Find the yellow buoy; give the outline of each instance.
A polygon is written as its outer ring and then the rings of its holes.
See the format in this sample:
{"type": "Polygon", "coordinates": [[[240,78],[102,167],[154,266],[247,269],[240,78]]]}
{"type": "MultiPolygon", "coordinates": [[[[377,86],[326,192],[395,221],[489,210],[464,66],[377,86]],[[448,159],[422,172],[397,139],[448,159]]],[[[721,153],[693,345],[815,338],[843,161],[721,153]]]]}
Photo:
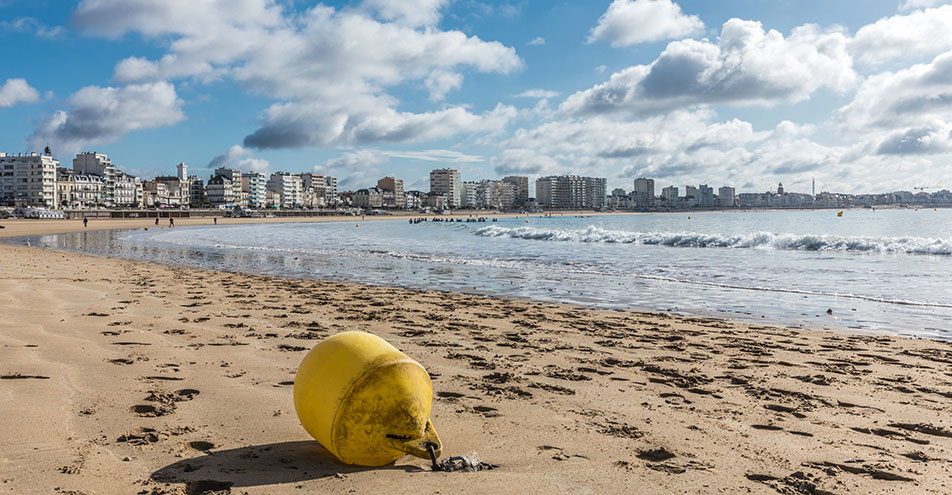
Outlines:
{"type": "Polygon", "coordinates": [[[355,224],[355,227],[359,227],[359,224],[355,224]]]}
{"type": "Polygon", "coordinates": [[[842,217],[843,215],[843,211],[839,211],[837,214],[837,217],[842,217]]]}
{"type": "Polygon", "coordinates": [[[429,375],[423,367],[381,338],[365,332],[351,331],[331,336],[314,347],[304,358],[296,374],[294,385],[294,404],[299,420],[309,434],[344,463],[366,466],[382,466],[393,462],[406,453],[429,460],[429,454],[425,445],[430,442],[436,445],[436,455],[440,455],[441,443],[429,418],[432,400],[432,386],[429,375]]]}

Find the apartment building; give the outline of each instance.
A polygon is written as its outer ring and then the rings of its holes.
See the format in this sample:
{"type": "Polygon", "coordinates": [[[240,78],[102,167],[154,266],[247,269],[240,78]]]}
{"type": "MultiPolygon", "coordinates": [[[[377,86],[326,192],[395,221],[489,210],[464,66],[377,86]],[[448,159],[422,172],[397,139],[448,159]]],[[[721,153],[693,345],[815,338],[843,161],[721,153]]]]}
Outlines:
{"type": "Polygon", "coordinates": [[[461,176],[459,170],[446,168],[444,169],[435,169],[430,172],[430,193],[441,194],[445,194],[447,198],[449,208],[459,208],[463,206],[462,187],[461,176]]]}
{"type": "Polygon", "coordinates": [[[96,175],[102,178],[104,183],[103,202],[106,206],[115,206],[116,169],[107,155],[94,152],[83,152],[76,155],[73,160],[72,167],[74,173],[84,175],[96,175]]]}
{"type": "Polygon", "coordinates": [[[27,154],[9,154],[0,152],[0,205],[19,207],[36,207],[57,208],[57,170],[59,162],[53,158],[48,146],[42,154],[34,152],[27,154]]]}
{"type": "Polygon", "coordinates": [[[540,207],[548,209],[596,209],[605,207],[605,201],[607,182],[605,178],[584,177],[572,175],[543,177],[536,180],[536,201],[540,207]]]}

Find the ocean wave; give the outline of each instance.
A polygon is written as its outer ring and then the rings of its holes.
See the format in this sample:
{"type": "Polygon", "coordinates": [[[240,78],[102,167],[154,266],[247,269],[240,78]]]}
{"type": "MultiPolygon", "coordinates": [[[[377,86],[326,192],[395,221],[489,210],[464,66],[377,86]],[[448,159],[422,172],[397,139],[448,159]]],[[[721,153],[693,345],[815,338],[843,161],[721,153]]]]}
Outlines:
{"type": "Polygon", "coordinates": [[[733,235],[707,234],[692,232],[636,232],[604,229],[593,225],[581,230],[566,230],[525,227],[511,228],[496,226],[486,226],[473,231],[476,236],[549,241],[593,243],[610,243],[656,245],[675,247],[771,249],[782,250],[887,253],[915,254],[952,256],[952,240],[914,237],[871,238],[865,237],[841,237],[822,235],[775,234],[767,232],[733,235]]]}

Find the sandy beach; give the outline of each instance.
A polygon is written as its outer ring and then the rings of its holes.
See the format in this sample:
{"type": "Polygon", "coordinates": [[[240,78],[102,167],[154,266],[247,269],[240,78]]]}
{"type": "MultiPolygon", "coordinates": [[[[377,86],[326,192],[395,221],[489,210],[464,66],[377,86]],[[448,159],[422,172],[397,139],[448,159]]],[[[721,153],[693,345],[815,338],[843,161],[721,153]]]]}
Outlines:
{"type": "MultiPolygon", "coordinates": [[[[801,330],[653,313],[605,311],[549,303],[216,272],[86,256],[0,244],[0,493],[126,494],[445,493],[788,493],[952,493],[952,343],[801,330]],[[433,421],[448,456],[475,453],[498,468],[475,473],[433,473],[425,460],[407,456],[382,469],[342,465],[307,435],[295,416],[292,400],[293,377],[304,353],[323,338],[345,330],[365,330],[381,336],[425,366],[434,380],[433,421]]],[[[64,232],[83,228],[75,221],[2,221],[1,236],[64,232]]],[[[150,227],[147,220],[96,220],[89,228],[150,227]]],[[[176,219],[176,225],[211,224],[211,219],[176,219]]]]}

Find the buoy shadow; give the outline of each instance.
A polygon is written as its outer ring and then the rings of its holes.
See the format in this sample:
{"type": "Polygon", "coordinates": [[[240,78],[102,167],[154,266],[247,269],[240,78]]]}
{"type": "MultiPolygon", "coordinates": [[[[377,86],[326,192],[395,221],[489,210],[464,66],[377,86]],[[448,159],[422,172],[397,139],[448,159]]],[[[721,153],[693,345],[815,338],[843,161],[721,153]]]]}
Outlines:
{"type": "Polygon", "coordinates": [[[210,481],[227,483],[234,487],[248,487],[300,482],[356,472],[375,470],[399,470],[409,472],[417,472],[427,470],[416,465],[391,465],[379,467],[362,467],[343,464],[315,440],[266,444],[226,450],[212,450],[200,456],[175,462],[152,473],[152,480],[162,483],[183,483],[187,486],[210,481]]]}

